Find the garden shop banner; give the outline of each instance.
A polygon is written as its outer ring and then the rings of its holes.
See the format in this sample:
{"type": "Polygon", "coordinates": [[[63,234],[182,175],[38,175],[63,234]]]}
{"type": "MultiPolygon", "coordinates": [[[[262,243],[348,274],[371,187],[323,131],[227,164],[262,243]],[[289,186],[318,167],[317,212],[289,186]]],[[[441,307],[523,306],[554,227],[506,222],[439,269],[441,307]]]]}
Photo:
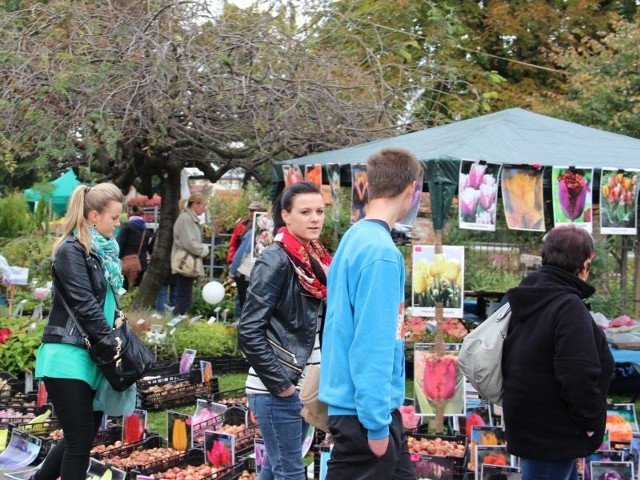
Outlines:
{"type": "Polygon", "coordinates": [[[515,230],[537,231],[544,232],[545,226],[543,204],[543,181],[542,170],[533,168],[519,167],[503,167],[502,174],[502,192],[504,207],[508,228],[515,230]]]}
{"type": "Polygon", "coordinates": [[[635,235],[637,230],[637,217],[638,175],[639,169],[626,169],[628,170],[603,168],[600,181],[600,220],[601,234],[635,235]]]}
{"type": "Polygon", "coordinates": [[[593,215],[592,202],[593,169],[589,168],[568,166],[569,167],[552,167],[552,195],[553,203],[554,225],[573,223],[583,228],[591,233],[593,229],[592,222],[593,215]]]}
{"type": "Polygon", "coordinates": [[[496,231],[496,219],[498,183],[502,166],[482,161],[462,160],[460,164],[459,185],[459,225],[461,229],[469,229],[491,231],[496,231]]]}
{"type": "Polygon", "coordinates": [[[464,246],[442,246],[443,253],[436,254],[434,245],[414,245],[413,249],[412,316],[435,317],[435,307],[437,302],[442,302],[444,317],[463,318],[464,284],[464,246]]]}

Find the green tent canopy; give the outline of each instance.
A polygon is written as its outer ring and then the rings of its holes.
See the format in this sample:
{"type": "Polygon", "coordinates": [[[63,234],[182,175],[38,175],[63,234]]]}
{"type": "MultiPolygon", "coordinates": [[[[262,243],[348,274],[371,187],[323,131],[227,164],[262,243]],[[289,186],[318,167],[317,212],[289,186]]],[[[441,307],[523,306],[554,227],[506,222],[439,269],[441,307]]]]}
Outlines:
{"type": "MultiPolygon", "coordinates": [[[[272,191],[280,191],[284,186],[282,165],[288,164],[301,166],[317,164],[340,164],[341,185],[351,185],[350,164],[365,164],[372,154],[386,147],[403,147],[413,152],[425,167],[425,188],[437,196],[439,205],[434,211],[434,224],[439,227],[448,211],[452,196],[457,188],[460,160],[480,160],[508,165],[527,165],[593,167],[598,177],[602,167],[627,169],[640,167],[640,140],[627,136],[604,131],[557,119],[518,108],[514,108],[499,112],[406,134],[332,151],[324,152],[294,159],[274,162],[272,173],[272,191]]],[[[323,169],[324,183],[328,182],[327,172],[323,169]]]]}
{"type": "MultiPolygon", "coordinates": [[[[55,214],[62,216],[66,211],[69,199],[73,191],[80,183],[74,172],[71,169],[52,182],[55,188],[52,194],[44,199],[47,201],[51,201],[55,214]]],[[[40,201],[42,196],[40,191],[39,192],[31,188],[24,191],[27,202],[32,203],[40,201]]]]}

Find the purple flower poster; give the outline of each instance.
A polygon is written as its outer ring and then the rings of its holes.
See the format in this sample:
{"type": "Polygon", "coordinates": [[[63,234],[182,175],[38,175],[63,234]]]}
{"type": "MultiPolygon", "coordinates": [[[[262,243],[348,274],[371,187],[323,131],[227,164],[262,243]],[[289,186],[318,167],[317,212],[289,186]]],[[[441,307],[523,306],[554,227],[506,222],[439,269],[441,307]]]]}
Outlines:
{"type": "Polygon", "coordinates": [[[637,216],[638,174],[640,170],[602,169],[600,183],[600,206],[601,234],[635,235],[637,228],[637,216]]]}
{"type": "Polygon", "coordinates": [[[331,200],[332,207],[331,210],[331,217],[333,221],[339,221],[339,216],[340,212],[339,205],[340,183],[340,164],[328,164],[326,167],[329,181],[331,200]]]}
{"type": "Polygon", "coordinates": [[[496,231],[496,209],[499,177],[502,166],[498,164],[494,164],[476,160],[462,160],[460,164],[459,185],[459,228],[489,231],[496,231]]]}
{"type": "Polygon", "coordinates": [[[593,169],[578,167],[552,167],[552,191],[553,205],[554,225],[573,223],[592,233],[592,201],[593,169]]]}
{"type": "Polygon", "coordinates": [[[506,220],[509,229],[516,230],[536,231],[545,232],[543,201],[543,181],[542,170],[523,167],[503,167],[501,176],[502,182],[502,193],[506,220]]]}

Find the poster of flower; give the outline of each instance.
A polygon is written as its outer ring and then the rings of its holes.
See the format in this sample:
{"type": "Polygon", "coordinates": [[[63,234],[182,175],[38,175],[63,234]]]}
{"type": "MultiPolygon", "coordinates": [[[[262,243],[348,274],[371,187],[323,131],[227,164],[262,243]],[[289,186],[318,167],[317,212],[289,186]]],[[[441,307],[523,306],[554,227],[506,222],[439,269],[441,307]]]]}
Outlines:
{"type": "Polygon", "coordinates": [[[554,225],[573,223],[592,233],[592,201],[593,169],[578,167],[552,167],[552,191],[553,205],[554,225]]]}
{"type": "Polygon", "coordinates": [[[542,171],[531,168],[513,167],[503,167],[502,174],[502,192],[504,209],[508,227],[514,230],[545,231],[543,203],[543,180],[542,171]]]}
{"type": "Polygon", "coordinates": [[[283,175],[285,184],[285,188],[290,186],[296,183],[304,180],[301,168],[297,165],[283,165],[282,167],[283,171],[283,175]]]}
{"type": "Polygon", "coordinates": [[[212,466],[219,469],[231,466],[235,463],[235,446],[236,438],[234,434],[218,431],[205,431],[205,455],[207,463],[212,466]]]}
{"type": "Polygon", "coordinates": [[[596,476],[596,478],[591,477],[591,470],[590,466],[592,462],[619,462],[624,460],[625,454],[623,450],[597,450],[597,451],[585,458],[577,459],[577,466],[578,474],[582,476],[583,480],[599,480],[596,476]]]}
{"type": "Polygon", "coordinates": [[[252,261],[255,261],[266,247],[272,243],[273,239],[273,222],[271,216],[266,212],[254,212],[253,222],[252,226],[253,230],[253,243],[251,251],[252,261]]]}
{"type": "Polygon", "coordinates": [[[416,455],[417,458],[412,458],[412,462],[415,470],[415,478],[418,480],[428,479],[429,480],[454,480],[454,474],[455,464],[453,458],[440,455],[416,455]]]}
{"type": "Polygon", "coordinates": [[[322,186],[322,169],[321,164],[316,164],[312,165],[305,165],[305,180],[309,182],[313,183],[320,187],[322,186]]]}
{"type": "Polygon", "coordinates": [[[481,478],[481,474],[483,465],[513,466],[511,456],[507,451],[505,445],[477,445],[475,452],[474,462],[475,478],[481,478]]]}
{"type": "Polygon", "coordinates": [[[483,464],[481,468],[481,477],[477,480],[491,480],[495,479],[508,480],[521,480],[521,473],[520,468],[513,466],[506,466],[483,464]]]}
{"type": "Polygon", "coordinates": [[[436,411],[436,402],[444,401],[444,409],[445,415],[454,416],[464,416],[466,409],[466,401],[464,393],[464,377],[458,367],[457,359],[461,343],[445,344],[445,350],[444,355],[437,357],[435,351],[435,344],[414,344],[414,398],[415,414],[423,416],[434,416],[436,411]]]}
{"type": "Polygon", "coordinates": [[[444,317],[463,318],[464,252],[464,246],[442,246],[443,253],[436,254],[434,245],[413,245],[412,315],[431,317],[435,317],[435,304],[442,301],[444,317]]]}
{"type": "Polygon", "coordinates": [[[339,221],[340,210],[339,207],[340,178],[340,164],[329,164],[326,166],[327,170],[327,174],[329,181],[331,200],[332,207],[331,212],[331,217],[333,221],[339,221]]]}
{"type": "Polygon", "coordinates": [[[355,164],[351,166],[352,180],[352,208],[350,222],[354,223],[365,217],[366,211],[366,206],[368,202],[368,180],[367,176],[366,165],[355,164]]]}
{"type": "Polygon", "coordinates": [[[496,220],[498,181],[502,165],[489,163],[483,161],[463,160],[460,163],[459,186],[459,226],[463,229],[469,229],[491,231],[496,231],[496,220]]]}
{"type": "Polygon", "coordinates": [[[412,198],[411,204],[409,209],[406,215],[397,222],[400,226],[401,225],[409,227],[413,227],[414,224],[417,218],[421,197],[422,197],[423,179],[422,174],[419,179],[415,181],[415,189],[412,198]]]}
{"type": "Polygon", "coordinates": [[[613,462],[601,461],[595,461],[590,464],[591,479],[618,480],[633,480],[635,479],[633,463],[629,461],[613,462]]]}
{"type": "Polygon", "coordinates": [[[601,234],[635,235],[637,228],[637,217],[638,175],[639,170],[602,169],[600,183],[600,206],[601,234]]]}

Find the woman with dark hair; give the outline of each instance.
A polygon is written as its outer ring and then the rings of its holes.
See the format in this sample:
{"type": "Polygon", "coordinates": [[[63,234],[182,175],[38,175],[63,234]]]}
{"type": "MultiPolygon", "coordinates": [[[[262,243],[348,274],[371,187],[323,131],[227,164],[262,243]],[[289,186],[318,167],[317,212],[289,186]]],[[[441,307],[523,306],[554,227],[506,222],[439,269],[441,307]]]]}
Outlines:
{"type": "Polygon", "coordinates": [[[125,278],[125,283],[124,288],[129,289],[139,285],[148,265],[148,260],[150,236],[147,231],[146,222],[144,218],[144,213],[141,207],[137,205],[133,205],[128,219],[122,226],[118,234],[117,239],[120,249],[120,259],[123,259],[123,274],[125,278]],[[131,255],[137,255],[139,259],[139,265],[130,264],[124,257],[131,255]]]}
{"type": "Polygon", "coordinates": [[[299,182],[287,188],[273,204],[274,242],[264,250],[252,269],[250,282],[238,329],[239,345],[251,366],[246,384],[249,405],[259,424],[265,445],[267,459],[259,478],[280,480],[289,479],[302,480],[306,478],[302,456],[302,443],[307,426],[301,415],[302,405],[299,398],[299,391],[306,365],[320,364],[320,339],[325,309],[326,287],[326,273],[332,256],[318,240],[324,223],[324,201],[318,186],[308,182],[299,182]]]}
{"type": "Polygon", "coordinates": [[[504,395],[503,411],[506,428],[506,443],[509,452],[521,458],[522,480],[577,480],[576,458],[589,456],[602,444],[606,421],[606,399],[614,364],[605,337],[593,320],[584,301],[596,291],[586,282],[595,253],[595,246],[591,235],[582,228],[570,224],[555,227],[544,238],[541,268],[524,279],[519,286],[507,292],[512,311],[508,335],[505,341],[502,360],[504,395]]]}

